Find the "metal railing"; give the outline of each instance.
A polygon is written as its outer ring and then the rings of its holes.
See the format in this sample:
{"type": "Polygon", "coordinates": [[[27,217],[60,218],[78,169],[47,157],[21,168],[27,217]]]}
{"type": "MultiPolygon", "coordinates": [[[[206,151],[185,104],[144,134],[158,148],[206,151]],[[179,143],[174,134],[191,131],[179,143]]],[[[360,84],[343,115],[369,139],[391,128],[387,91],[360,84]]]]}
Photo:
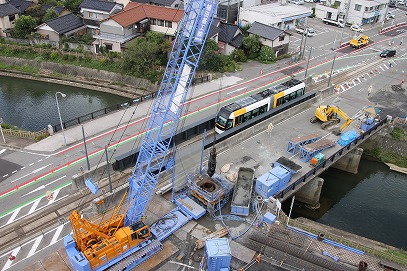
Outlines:
{"type": "Polygon", "coordinates": [[[3,133],[8,135],[16,137],[31,138],[35,139],[37,137],[45,135],[47,133],[46,129],[40,131],[34,132],[22,130],[10,129],[4,129],[3,127],[3,133]]]}

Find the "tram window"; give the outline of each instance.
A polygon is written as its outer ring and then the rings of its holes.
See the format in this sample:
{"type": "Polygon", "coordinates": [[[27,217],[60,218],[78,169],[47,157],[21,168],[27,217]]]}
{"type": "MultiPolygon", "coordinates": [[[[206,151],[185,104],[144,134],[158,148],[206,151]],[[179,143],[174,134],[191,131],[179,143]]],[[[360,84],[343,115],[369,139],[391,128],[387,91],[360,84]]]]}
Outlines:
{"type": "Polygon", "coordinates": [[[292,100],[296,98],[296,92],[294,92],[290,94],[290,96],[289,100],[292,100]]]}
{"type": "Polygon", "coordinates": [[[259,110],[259,114],[261,114],[265,113],[267,109],[267,105],[260,107],[259,110]]]}
{"type": "Polygon", "coordinates": [[[301,90],[297,90],[296,94],[297,92],[297,96],[299,96],[303,95],[304,89],[299,89],[301,90]]]}
{"type": "Polygon", "coordinates": [[[233,121],[229,119],[226,124],[226,129],[228,129],[232,128],[233,124],[233,121]]]}
{"type": "Polygon", "coordinates": [[[235,119],[235,126],[240,125],[241,124],[243,119],[243,115],[239,115],[241,116],[237,116],[235,119]]]}
{"type": "Polygon", "coordinates": [[[248,112],[244,114],[243,117],[243,122],[247,122],[245,121],[250,120],[251,116],[251,112],[248,112]]]}
{"type": "Polygon", "coordinates": [[[283,98],[278,98],[277,101],[276,106],[278,106],[282,104],[283,102],[283,98]]]}
{"type": "Polygon", "coordinates": [[[284,98],[284,102],[282,103],[286,103],[290,101],[290,95],[286,95],[284,98]]]}
{"type": "Polygon", "coordinates": [[[257,108],[252,111],[252,116],[253,118],[259,115],[259,108],[257,108]]]}

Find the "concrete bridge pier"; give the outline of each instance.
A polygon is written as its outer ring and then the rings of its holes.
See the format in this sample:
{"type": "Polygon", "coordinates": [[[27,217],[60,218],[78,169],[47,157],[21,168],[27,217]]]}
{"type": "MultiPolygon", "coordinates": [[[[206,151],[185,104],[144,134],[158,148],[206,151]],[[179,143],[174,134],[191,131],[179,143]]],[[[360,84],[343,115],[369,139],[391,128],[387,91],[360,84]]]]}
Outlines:
{"type": "Polygon", "coordinates": [[[324,179],[323,179],[319,177],[315,177],[309,181],[295,193],[295,199],[305,204],[306,207],[310,209],[317,209],[321,206],[320,205],[319,201],[323,183],[324,183],[324,179]]]}
{"type": "Polygon", "coordinates": [[[339,159],[339,160],[331,166],[335,168],[351,173],[356,174],[358,173],[358,167],[363,153],[363,149],[361,148],[356,147],[348,153],[339,159]]]}

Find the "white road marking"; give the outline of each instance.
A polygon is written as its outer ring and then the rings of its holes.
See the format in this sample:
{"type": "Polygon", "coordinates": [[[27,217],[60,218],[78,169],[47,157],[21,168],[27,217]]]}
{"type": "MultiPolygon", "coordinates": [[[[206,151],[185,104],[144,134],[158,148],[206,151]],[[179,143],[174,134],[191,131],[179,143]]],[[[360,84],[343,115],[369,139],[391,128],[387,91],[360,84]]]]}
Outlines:
{"type": "Polygon", "coordinates": [[[21,170],[22,170],[26,168],[25,166],[20,169],[21,170]]]}
{"type": "Polygon", "coordinates": [[[41,235],[36,238],[34,243],[31,248],[27,256],[25,257],[27,258],[33,255],[36,251],[43,238],[43,235],[41,235]]]}
{"type": "MultiPolygon", "coordinates": [[[[11,268],[11,264],[14,262],[8,259],[7,260],[7,261],[5,265],[3,267],[2,271],[7,270],[10,266],[11,268]]],[[[9,253],[7,255],[13,254],[11,255],[16,256],[19,252],[21,248],[19,245],[18,247],[13,250],[9,253]]]]}
{"type": "Polygon", "coordinates": [[[41,198],[39,199],[37,199],[31,207],[28,213],[29,214],[33,213],[36,209],[41,200],[41,198]]]}
{"type": "Polygon", "coordinates": [[[58,240],[58,238],[60,234],[61,233],[64,226],[64,225],[64,224],[57,227],[53,237],[50,243],[50,245],[51,245],[57,242],[58,240]]]}
{"type": "Polygon", "coordinates": [[[17,172],[17,170],[15,170],[11,173],[13,174],[17,172]]]}
{"type": "Polygon", "coordinates": [[[36,162],[41,162],[43,160],[41,159],[36,162]]]}
{"type": "Polygon", "coordinates": [[[240,91],[245,89],[248,87],[242,87],[244,88],[240,88],[233,91],[227,93],[227,95],[240,91]]]}
{"type": "Polygon", "coordinates": [[[9,219],[7,223],[5,224],[7,225],[13,222],[17,216],[19,212],[21,209],[21,207],[15,210],[14,211],[12,215],[9,219]]]}
{"type": "Polygon", "coordinates": [[[0,154],[4,153],[6,150],[7,149],[2,149],[1,151],[0,149],[0,154]]]}
{"type": "Polygon", "coordinates": [[[30,174],[34,174],[42,170],[51,165],[53,165],[51,164],[53,163],[49,164],[40,168],[33,170],[32,172],[25,175],[19,178],[12,181],[10,182],[12,183],[17,181],[30,175],[30,174]]]}
{"type": "Polygon", "coordinates": [[[53,183],[54,183],[66,177],[66,175],[63,176],[53,181],[46,184],[42,185],[35,189],[21,196],[22,197],[26,196],[30,194],[38,191],[53,183]]]}
{"type": "Polygon", "coordinates": [[[20,151],[18,152],[24,153],[36,155],[47,157],[51,156],[50,155],[40,154],[27,151],[20,151]]]}
{"type": "Polygon", "coordinates": [[[35,163],[31,163],[31,164],[28,165],[30,166],[35,165],[33,164],[35,163]]]}
{"type": "Polygon", "coordinates": [[[8,176],[8,174],[6,174],[2,176],[4,178],[8,176]]]}

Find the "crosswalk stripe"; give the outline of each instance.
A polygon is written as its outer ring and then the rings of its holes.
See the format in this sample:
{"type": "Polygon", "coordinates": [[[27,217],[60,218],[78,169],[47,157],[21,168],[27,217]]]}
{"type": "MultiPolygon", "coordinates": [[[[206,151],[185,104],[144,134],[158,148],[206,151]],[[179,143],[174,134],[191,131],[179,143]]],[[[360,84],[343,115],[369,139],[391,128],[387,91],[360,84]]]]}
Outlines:
{"type": "Polygon", "coordinates": [[[1,149],[0,152],[1,155],[3,153],[7,150],[5,149],[1,149]]]}
{"type": "Polygon", "coordinates": [[[28,254],[26,257],[27,258],[33,255],[36,251],[43,238],[43,235],[38,236],[35,240],[35,241],[28,254]]]}

